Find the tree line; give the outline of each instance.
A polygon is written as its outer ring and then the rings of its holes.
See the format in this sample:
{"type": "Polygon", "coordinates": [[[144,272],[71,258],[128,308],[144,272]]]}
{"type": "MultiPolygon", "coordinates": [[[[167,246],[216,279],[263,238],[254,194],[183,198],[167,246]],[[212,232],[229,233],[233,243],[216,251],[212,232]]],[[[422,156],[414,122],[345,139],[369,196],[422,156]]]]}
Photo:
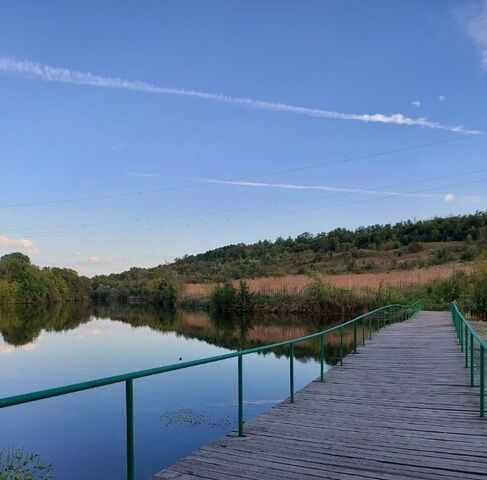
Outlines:
{"type": "MultiPolygon", "coordinates": [[[[364,263],[369,262],[371,266],[368,271],[375,271],[375,266],[372,262],[376,257],[382,264],[386,252],[393,257],[387,269],[428,266],[425,260],[413,262],[410,257],[425,257],[423,250],[430,248],[430,264],[444,264],[455,260],[471,261],[487,247],[487,212],[477,212],[470,215],[433,218],[428,220],[399,222],[393,225],[375,225],[351,230],[339,228],[326,233],[312,234],[304,233],[294,238],[278,238],[274,241],[264,240],[250,245],[242,244],[230,245],[177,259],[170,264],[149,268],[133,268],[119,274],[95,276],[92,280],[95,299],[103,301],[112,300],[150,302],[172,306],[184,282],[220,283],[252,277],[319,272],[334,273],[329,266],[342,264],[347,271],[362,271],[349,268],[358,259],[364,263]]],[[[235,293],[228,287],[221,298],[232,297],[235,293]]]]}
{"type": "Polygon", "coordinates": [[[133,268],[122,273],[96,276],[90,279],[79,275],[73,270],[64,268],[40,268],[32,264],[27,256],[20,253],[11,253],[0,258],[0,303],[52,303],[65,300],[125,301],[160,304],[167,308],[173,308],[185,282],[224,282],[252,277],[315,272],[336,273],[333,269],[338,266],[349,271],[375,270],[374,258],[381,262],[383,269],[386,255],[391,255],[392,261],[387,265],[387,269],[404,268],[409,265],[426,266],[424,258],[414,265],[410,257],[426,257],[423,250],[430,248],[430,261],[434,264],[447,263],[453,260],[472,260],[487,247],[487,212],[477,212],[469,215],[442,217],[418,221],[407,221],[391,224],[362,227],[352,230],[341,228],[317,234],[304,233],[293,238],[260,241],[252,244],[238,244],[226,246],[195,255],[188,255],[169,264],[148,268],[133,268]]]}
{"type": "Polygon", "coordinates": [[[28,256],[21,253],[12,253],[0,257],[0,304],[49,304],[64,301],[90,301],[93,292],[90,279],[79,275],[73,269],[49,267],[40,268],[32,264],[28,256]]]}

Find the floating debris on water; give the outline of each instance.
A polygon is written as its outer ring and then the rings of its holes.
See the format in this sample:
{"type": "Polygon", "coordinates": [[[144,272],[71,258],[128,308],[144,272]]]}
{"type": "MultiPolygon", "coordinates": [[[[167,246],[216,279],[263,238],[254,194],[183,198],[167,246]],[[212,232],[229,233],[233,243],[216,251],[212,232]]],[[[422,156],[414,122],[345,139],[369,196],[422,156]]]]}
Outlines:
{"type": "Polygon", "coordinates": [[[165,427],[173,425],[179,425],[188,428],[206,427],[211,428],[231,427],[233,423],[229,417],[227,417],[216,415],[216,416],[191,408],[183,408],[181,409],[169,411],[161,415],[161,419],[165,427]]]}

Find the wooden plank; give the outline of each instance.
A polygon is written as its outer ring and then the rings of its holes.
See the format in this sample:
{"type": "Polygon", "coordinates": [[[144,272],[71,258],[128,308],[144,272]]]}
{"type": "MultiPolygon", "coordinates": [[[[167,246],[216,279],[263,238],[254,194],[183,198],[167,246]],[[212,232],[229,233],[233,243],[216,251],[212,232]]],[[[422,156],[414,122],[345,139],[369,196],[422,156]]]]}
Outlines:
{"type": "Polygon", "coordinates": [[[294,405],[283,401],[245,425],[246,437],[240,439],[234,432],[224,439],[211,443],[152,478],[156,479],[197,480],[255,479],[264,480],[282,479],[293,480],[329,479],[334,480],[388,480],[397,479],[462,480],[487,478],[487,420],[478,417],[478,388],[469,387],[469,370],[464,368],[464,357],[459,348],[448,312],[420,312],[407,321],[391,325],[375,333],[365,346],[360,346],[357,354],[347,356],[343,366],[335,366],[326,374],[324,382],[315,381],[296,394],[294,405]]]}

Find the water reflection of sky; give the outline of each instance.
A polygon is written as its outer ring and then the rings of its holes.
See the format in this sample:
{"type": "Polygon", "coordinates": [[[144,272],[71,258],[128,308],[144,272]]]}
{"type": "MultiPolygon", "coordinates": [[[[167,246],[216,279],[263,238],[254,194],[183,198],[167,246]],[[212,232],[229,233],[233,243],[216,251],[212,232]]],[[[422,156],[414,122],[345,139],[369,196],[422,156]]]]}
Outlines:
{"type": "MultiPolygon", "coordinates": [[[[230,346],[241,341],[239,325],[215,327],[206,316],[162,320],[157,324],[157,313],[151,312],[147,325],[131,311],[130,321],[111,320],[106,311],[100,316],[89,315],[73,326],[66,313],[59,319],[42,327],[37,324],[35,314],[29,317],[35,333],[33,340],[19,329],[18,317],[11,322],[0,319],[0,328],[17,346],[7,343],[4,338],[0,342],[1,397],[147,368],[220,354],[234,349],[223,346],[225,336],[231,336],[230,346]],[[210,343],[213,338],[219,345],[210,343]]],[[[124,478],[125,469],[124,385],[115,385],[0,410],[0,448],[16,445],[41,454],[45,461],[53,464],[57,478],[84,479],[124,478]]],[[[146,480],[152,474],[213,439],[221,437],[236,426],[236,359],[216,363],[137,380],[134,384],[136,459],[137,478],[146,480]]],[[[248,419],[271,407],[275,402],[288,396],[289,362],[287,356],[249,355],[244,360],[244,381],[245,414],[248,419]]],[[[302,387],[318,375],[320,369],[314,359],[304,358],[295,362],[296,388],[302,387]]],[[[245,331],[253,343],[257,331],[279,337],[279,326],[258,324],[258,329],[245,331]]],[[[284,338],[295,330],[283,324],[281,333],[284,338]]]]}

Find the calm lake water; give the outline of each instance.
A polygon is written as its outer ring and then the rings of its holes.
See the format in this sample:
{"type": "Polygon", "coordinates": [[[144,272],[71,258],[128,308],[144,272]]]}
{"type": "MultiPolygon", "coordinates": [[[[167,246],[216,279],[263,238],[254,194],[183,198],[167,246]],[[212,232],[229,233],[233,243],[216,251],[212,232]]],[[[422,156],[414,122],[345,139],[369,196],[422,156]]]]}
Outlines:
{"type": "MultiPolygon", "coordinates": [[[[174,314],[143,306],[92,306],[64,305],[49,309],[28,308],[0,310],[0,397],[4,397],[127,372],[190,360],[306,335],[342,320],[338,318],[322,322],[296,318],[215,319],[204,313],[179,312],[174,314]]],[[[123,383],[105,387],[0,410],[0,450],[10,446],[21,447],[41,455],[43,462],[52,464],[56,480],[125,479],[125,396],[123,383]]],[[[204,444],[221,437],[237,427],[237,360],[225,361],[150,377],[134,381],[134,412],[136,463],[136,479],[144,480],[204,444]]],[[[254,354],[244,358],[244,411],[246,419],[252,418],[289,395],[289,361],[286,350],[265,354],[254,354]]],[[[295,379],[296,390],[301,388],[319,375],[318,342],[306,342],[296,346],[295,379]]],[[[327,351],[327,368],[337,355],[336,339],[331,338],[327,351]]]]}

